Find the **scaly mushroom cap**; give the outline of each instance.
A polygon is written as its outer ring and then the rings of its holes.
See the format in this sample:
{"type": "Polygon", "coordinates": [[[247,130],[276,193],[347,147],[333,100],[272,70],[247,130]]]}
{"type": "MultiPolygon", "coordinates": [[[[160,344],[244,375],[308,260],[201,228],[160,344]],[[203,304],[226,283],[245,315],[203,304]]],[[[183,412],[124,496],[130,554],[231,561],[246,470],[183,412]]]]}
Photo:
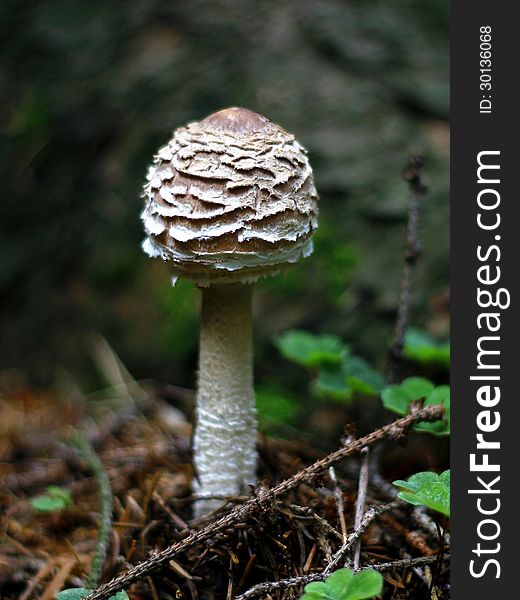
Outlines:
{"type": "Polygon", "coordinates": [[[203,286],[213,283],[252,282],[262,276],[276,273],[312,253],[312,234],[317,225],[317,195],[305,149],[287,132],[261,115],[242,108],[229,108],[210,115],[205,119],[176,130],[170,142],[159,150],[149,171],[144,190],[146,201],[142,216],[147,236],[142,247],[148,255],[172,262],[175,277],[184,276],[203,286]]]}

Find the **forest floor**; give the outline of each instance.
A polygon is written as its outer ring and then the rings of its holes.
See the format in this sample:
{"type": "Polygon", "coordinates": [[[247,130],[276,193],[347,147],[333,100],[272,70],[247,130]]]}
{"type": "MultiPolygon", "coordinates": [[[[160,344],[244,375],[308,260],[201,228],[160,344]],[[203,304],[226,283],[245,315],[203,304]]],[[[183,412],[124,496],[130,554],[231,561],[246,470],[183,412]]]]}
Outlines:
{"type": "MultiPolygon", "coordinates": [[[[45,394],[11,382],[0,396],[0,497],[1,515],[0,562],[0,597],[4,600],[51,600],[63,588],[84,587],[93,564],[101,521],[99,484],[87,459],[68,441],[73,430],[81,429],[105,469],[111,486],[113,514],[107,554],[102,569],[103,583],[207,526],[212,521],[245,503],[247,497],[234,498],[216,514],[192,521],[192,472],[190,448],[191,427],[185,413],[162,400],[153,388],[123,381],[101,399],[45,394]],[[46,492],[48,486],[57,486],[71,495],[71,505],[49,513],[38,512],[30,501],[46,492]]],[[[441,542],[435,522],[427,512],[395,499],[393,488],[371,466],[365,502],[359,511],[358,490],[359,454],[339,461],[310,482],[303,482],[237,521],[182,552],[125,588],[131,599],[196,599],[299,598],[308,575],[319,574],[336,558],[337,566],[377,567],[385,578],[383,599],[449,599],[449,535],[441,542]],[[356,530],[355,509],[364,520],[363,526],[356,530]],[[275,583],[288,578],[297,578],[294,586],[275,583]],[[361,542],[359,559],[355,559],[357,538],[361,542]]],[[[326,455],[299,440],[259,439],[260,479],[258,490],[269,488],[326,455]]],[[[190,392],[178,390],[179,397],[190,392]]]]}

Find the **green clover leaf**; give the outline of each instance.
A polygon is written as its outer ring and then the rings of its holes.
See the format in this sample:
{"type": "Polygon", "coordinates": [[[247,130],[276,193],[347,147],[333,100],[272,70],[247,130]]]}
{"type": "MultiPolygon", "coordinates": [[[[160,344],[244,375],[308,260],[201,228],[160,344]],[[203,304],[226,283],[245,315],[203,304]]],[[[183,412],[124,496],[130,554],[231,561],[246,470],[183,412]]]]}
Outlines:
{"type": "Polygon", "coordinates": [[[319,367],[317,376],[314,385],[314,389],[319,396],[325,397],[337,400],[350,400],[354,393],[366,395],[376,395],[380,393],[383,388],[385,383],[381,374],[375,370],[363,359],[357,356],[347,355],[339,365],[330,365],[319,367]]]}
{"type": "MultiPolygon", "coordinates": [[[[55,600],[79,600],[85,597],[93,591],[92,589],[82,588],[69,588],[58,593],[55,600]]],[[[118,591],[115,595],[110,597],[109,600],[129,600],[128,594],[124,591],[118,591]]]]}
{"type": "Polygon", "coordinates": [[[448,470],[440,474],[432,472],[422,472],[412,475],[407,481],[401,480],[394,481],[393,484],[401,490],[397,493],[399,498],[414,505],[422,505],[439,512],[450,517],[450,471],[448,470]]]}
{"type": "Polygon", "coordinates": [[[441,386],[435,387],[433,383],[424,378],[418,377],[411,377],[406,379],[400,384],[390,385],[383,389],[381,396],[383,404],[386,408],[399,415],[406,415],[409,411],[409,406],[411,402],[424,399],[424,406],[439,404],[443,405],[445,412],[442,419],[432,422],[422,422],[414,426],[414,430],[418,431],[431,433],[435,435],[442,436],[450,434],[450,390],[449,386],[441,386]]]}
{"type": "Polygon", "coordinates": [[[383,578],[380,573],[372,569],[367,569],[355,574],[349,569],[344,568],[338,570],[333,573],[323,582],[313,582],[305,586],[303,595],[301,600],[364,600],[381,594],[383,583],[383,578]]]}
{"type": "Polygon", "coordinates": [[[355,391],[367,395],[376,395],[381,392],[385,384],[385,380],[381,374],[370,366],[365,360],[357,356],[349,356],[344,362],[348,385],[355,391]]]}
{"type": "Polygon", "coordinates": [[[376,395],[380,393],[385,384],[383,376],[369,365],[364,359],[350,354],[349,346],[336,336],[327,334],[319,335],[301,330],[290,330],[276,339],[275,343],[282,355],[290,361],[313,370],[315,375],[312,385],[314,392],[319,396],[340,401],[349,401],[356,392],[365,395],[376,395]]]}
{"type": "Polygon", "coordinates": [[[56,600],[78,600],[86,596],[94,590],[83,588],[71,588],[62,591],[57,594],[56,600]]]}
{"type": "Polygon", "coordinates": [[[348,348],[337,336],[331,335],[318,335],[302,330],[291,330],[278,337],[275,342],[282,355],[289,360],[303,366],[310,367],[316,367],[322,365],[339,364],[348,352],[348,348]]]}
{"type": "Polygon", "coordinates": [[[427,333],[421,330],[413,328],[409,328],[405,334],[404,347],[403,351],[405,356],[411,360],[421,364],[439,364],[449,368],[450,364],[450,346],[449,342],[439,342],[427,333]]]}
{"type": "Polygon", "coordinates": [[[258,416],[263,425],[271,423],[289,425],[293,424],[297,411],[297,404],[295,400],[289,396],[273,388],[264,387],[256,390],[256,404],[258,416]]]}

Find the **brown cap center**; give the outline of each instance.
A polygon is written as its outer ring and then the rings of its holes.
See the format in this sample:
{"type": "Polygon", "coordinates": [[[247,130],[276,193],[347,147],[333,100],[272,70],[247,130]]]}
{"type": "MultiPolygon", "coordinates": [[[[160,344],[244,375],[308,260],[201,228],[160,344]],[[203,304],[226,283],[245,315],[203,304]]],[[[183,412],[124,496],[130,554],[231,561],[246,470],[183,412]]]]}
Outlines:
{"type": "Polygon", "coordinates": [[[221,110],[210,115],[200,122],[198,125],[204,128],[221,131],[237,135],[245,135],[257,132],[266,131],[272,128],[274,124],[265,117],[257,113],[247,109],[238,107],[233,107],[221,110]]]}

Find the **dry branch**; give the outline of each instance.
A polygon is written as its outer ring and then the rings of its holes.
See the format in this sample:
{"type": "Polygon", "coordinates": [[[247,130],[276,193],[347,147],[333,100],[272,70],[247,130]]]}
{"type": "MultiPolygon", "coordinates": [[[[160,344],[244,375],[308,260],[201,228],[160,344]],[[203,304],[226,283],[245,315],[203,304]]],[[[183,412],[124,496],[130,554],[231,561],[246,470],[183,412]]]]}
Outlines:
{"type": "MultiPolygon", "coordinates": [[[[355,513],[355,528],[357,529],[361,525],[365,508],[368,485],[369,473],[369,449],[365,448],[361,453],[362,454],[359,478],[358,491],[355,513]]],[[[360,566],[361,540],[358,538],[354,546],[353,556],[353,566],[355,570],[360,566]]]]}
{"type": "MultiPolygon", "coordinates": [[[[324,572],[289,578],[273,582],[268,582],[255,585],[240,596],[236,596],[234,600],[248,600],[257,596],[270,594],[272,592],[289,587],[305,585],[314,581],[319,581],[324,579],[329,574],[324,572]]],[[[362,567],[354,570],[354,572],[370,569],[382,572],[390,570],[405,568],[412,568],[426,565],[434,563],[439,560],[439,555],[422,557],[411,559],[403,559],[362,567]]],[[[442,562],[449,560],[451,554],[447,553],[442,555],[442,562]]]]}
{"type": "Polygon", "coordinates": [[[427,188],[421,176],[421,170],[424,164],[424,158],[420,156],[410,156],[406,167],[403,172],[403,179],[409,184],[410,196],[406,245],[404,253],[404,262],[402,274],[398,313],[393,340],[389,349],[390,369],[389,378],[391,382],[395,381],[398,367],[403,355],[404,339],[410,316],[413,271],[421,252],[421,245],[419,237],[419,224],[421,204],[421,197],[427,192],[427,188]]]}
{"type": "MultiPolygon", "coordinates": [[[[329,574],[334,570],[339,567],[341,562],[351,550],[351,549],[357,545],[361,537],[376,517],[393,509],[401,502],[397,500],[384,505],[370,507],[362,517],[357,527],[349,537],[345,544],[342,545],[334,555],[324,571],[324,575],[329,574]]],[[[359,566],[354,566],[354,570],[358,570],[359,566]]]]}

